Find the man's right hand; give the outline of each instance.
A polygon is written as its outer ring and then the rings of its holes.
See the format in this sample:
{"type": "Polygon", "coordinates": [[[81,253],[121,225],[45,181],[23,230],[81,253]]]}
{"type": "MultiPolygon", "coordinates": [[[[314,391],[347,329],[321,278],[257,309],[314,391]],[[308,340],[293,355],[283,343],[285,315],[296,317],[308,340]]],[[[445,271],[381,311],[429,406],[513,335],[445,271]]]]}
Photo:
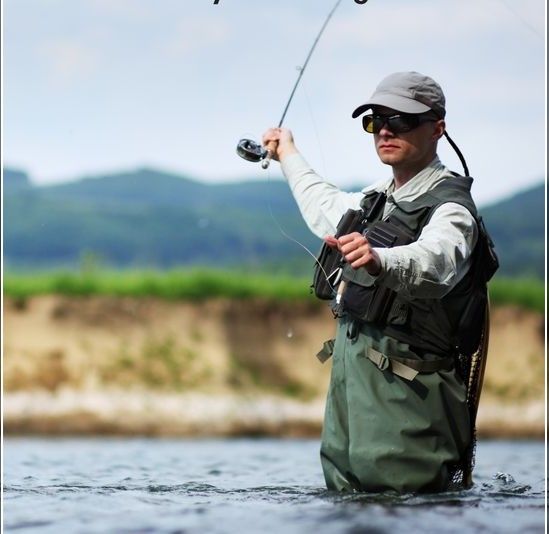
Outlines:
{"type": "Polygon", "coordinates": [[[298,151],[295,145],[292,133],[289,129],[283,128],[269,128],[264,134],[262,140],[264,146],[272,152],[272,159],[279,161],[290,154],[297,153],[298,151]]]}
{"type": "Polygon", "coordinates": [[[363,235],[358,232],[354,232],[337,238],[330,235],[324,236],[324,241],[329,247],[338,249],[345,259],[351,266],[355,270],[363,266],[371,275],[376,276],[380,274],[381,268],[381,262],[378,254],[363,235]]]}

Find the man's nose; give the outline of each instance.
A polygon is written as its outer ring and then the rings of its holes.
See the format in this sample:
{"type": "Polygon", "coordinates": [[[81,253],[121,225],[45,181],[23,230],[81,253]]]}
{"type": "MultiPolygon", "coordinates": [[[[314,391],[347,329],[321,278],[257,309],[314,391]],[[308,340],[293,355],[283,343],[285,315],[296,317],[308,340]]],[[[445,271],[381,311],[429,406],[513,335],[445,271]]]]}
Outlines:
{"type": "Polygon", "coordinates": [[[389,129],[387,122],[385,122],[382,126],[380,130],[378,135],[379,135],[383,137],[394,137],[394,133],[389,129]]]}

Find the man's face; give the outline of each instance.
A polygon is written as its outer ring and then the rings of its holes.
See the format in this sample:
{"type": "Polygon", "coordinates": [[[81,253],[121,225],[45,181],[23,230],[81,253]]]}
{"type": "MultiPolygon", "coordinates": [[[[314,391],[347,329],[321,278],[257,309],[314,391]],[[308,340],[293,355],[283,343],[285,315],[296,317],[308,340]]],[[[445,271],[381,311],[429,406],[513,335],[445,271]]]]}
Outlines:
{"type": "MultiPolygon", "coordinates": [[[[408,132],[398,134],[391,131],[385,123],[379,133],[374,134],[375,145],[377,154],[382,162],[396,168],[409,169],[422,168],[428,165],[436,154],[437,141],[443,134],[445,125],[443,120],[424,122],[417,127],[408,132]]],[[[377,107],[373,109],[373,113],[385,116],[400,114],[395,110],[383,107],[377,107]]]]}

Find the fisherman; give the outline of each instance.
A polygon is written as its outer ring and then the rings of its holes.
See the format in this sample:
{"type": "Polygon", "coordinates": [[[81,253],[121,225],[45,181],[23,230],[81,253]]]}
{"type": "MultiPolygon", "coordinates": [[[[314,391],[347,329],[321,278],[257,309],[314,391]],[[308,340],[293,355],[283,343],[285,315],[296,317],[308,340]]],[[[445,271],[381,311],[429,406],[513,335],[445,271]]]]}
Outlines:
{"type": "Polygon", "coordinates": [[[483,282],[480,292],[474,290],[476,246],[479,236],[479,219],[469,190],[473,179],[452,173],[437,157],[437,143],[445,133],[445,98],[441,87],[431,78],[415,72],[400,72],[389,75],[378,85],[370,99],[355,109],[352,118],[362,117],[363,130],[372,135],[379,160],[392,168],[392,176],[358,192],[345,192],[324,180],[311,168],[296,147],[290,129],[272,127],[263,135],[263,144],[272,151],[272,158],[279,161],[302,215],[311,230],[344,258],[343,274],[333,306],[339,319],[335,342],[325,344],[324,357],[334,356],[322,435],[321,462],[328,489],[343,491],[441,491],[448,488],[471,446],[473,435],[464,382],[455,365],[457,349],[481,323],[486,302],[482,300],[483,282]],[[341,218],[350,208],[368,214],[367,232],[353,231],[335,237],[341,218]],[[399,247],[381,243],[382,231],[395,232],[394,241],[404,237],[399,247]]]}

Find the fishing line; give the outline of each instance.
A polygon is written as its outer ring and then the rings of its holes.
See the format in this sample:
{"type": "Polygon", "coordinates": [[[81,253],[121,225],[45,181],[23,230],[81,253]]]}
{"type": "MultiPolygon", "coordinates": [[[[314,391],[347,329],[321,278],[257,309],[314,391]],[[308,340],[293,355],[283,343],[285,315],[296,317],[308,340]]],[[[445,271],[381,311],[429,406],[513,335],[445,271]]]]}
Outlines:
{"type": "MultiPolygon", "coordinates": [[[[312,252],[308,247],[297,239],[287,233],[276,218],[273,211],[272,206],[271,197],[268,195],[268,205],[270,216],[275,225],[282,236],[301,247],[308,255],[312,257],[316,265],[318,265],[325,278],[327,283],[331,289],[335,292],[335,289],[330,282],[330,275],[325,270],[322,264],[318,260],[317,255],[312,252]]],[[[319,146],[321,156],[324,166],[324,174],[326,174],[325,161],[318,132],[312,111],[310,103],[306,90],[306,83],[304,79],[301,88],[304,93],[311,120],[319,146]]],[[[270,166],[267,170],[267,182],[269,185],[272,181],[272,174],[270,166]]],[[[301,69],[303,67],[297,67],[301,69]]]]}
{"type": "Polygon", "coordinates": [[[309,117],[312,124],[316,139],[319,149],[320,155],[322,162],[322,171],[324,176],[328,176],[326,161],[323,150],[318,127],[315,119],[309,96],[307,90],[307,85],[305,80],[302,86],[303,93],[307,104],[307,108],[309,113],[309,117]]]}
{"type": "MultiPolygon", "coordinates": [[[[262,169],[268,169],[274,152],[276,145],[270,144],[265,148],[259,143],[247,138],[239,140],[236,151],[242,158],[252,162],[261,162],[262,169]]],[[[289,108],[306,68],[318,43],[328,24],[342,1],[343,0],[337,0],[335,4],[327,16],[314,41],[310,49],[302,66],[298,68],[299,74],[293,87],[278,124],[278,128],[281,127],[287,114],[289,108]]],[[[311,251],[302,243],[288,234],[281,226],[275,216],[272,209],[271,199],[269,195],[268,200],[268,205],[271,218],[282,235],[302,248],[313,258],[315,262],[320,268],[326,278],[328,285],[334,289],[330,283],[328,274],[318,260],[315,254],[311,251]]],[[[271,177],[269,171],[268,176],[268,184],[270,181],[271,177]]]]}
{"type": "MultiPolygon", "coordinates": [[[[329,280],[329,276],[322,265],[318,260],[317,256],[305,245],[295,238],[289,235],[282,227],[276,218],[274,214],[272,209],[272,205],[270,195],[268,198],[268,206],[270,215],[272,219],[279,231],[284,237],[298,245],[310,255],[314,260],[315,264],[317,264],[326,278],[326,281],[330,288],[335,291],[335,288],[331,284],[329,280]]],[[[269,169],[268,172],[267,184],[271,183],[271,173],[269,169]]]]}
{"type": "Polygon", "coordinates": [[[517,11],[512,7],[504,0],[498,0],[498,2],[506,7],[508,11],[512,14],[518,19],[530,30],[539,38],[543,40],[544,36],[540,34],[537,28],[536,28],[517,11]]]}
{"type": "MultiPolygon", "coordinates": [[[[257,162],[261,161],[262,169],[268,169],[275,147],[270,144],[265,149],[261,144],[249,139],[241,139],[237,145],[236,152],[243,158],[252,162],[257,162]]],[[[292,101],[297,88],[305,71],[311,57],[324,31],[336,10],[343,0],[337,0],[334,6],[326,18],[311,47],[303,64],[299,70],[299,74],[294,85],[287,102],[278,125],[278,129],[282,126],[290,105],[292,101]]]]}

